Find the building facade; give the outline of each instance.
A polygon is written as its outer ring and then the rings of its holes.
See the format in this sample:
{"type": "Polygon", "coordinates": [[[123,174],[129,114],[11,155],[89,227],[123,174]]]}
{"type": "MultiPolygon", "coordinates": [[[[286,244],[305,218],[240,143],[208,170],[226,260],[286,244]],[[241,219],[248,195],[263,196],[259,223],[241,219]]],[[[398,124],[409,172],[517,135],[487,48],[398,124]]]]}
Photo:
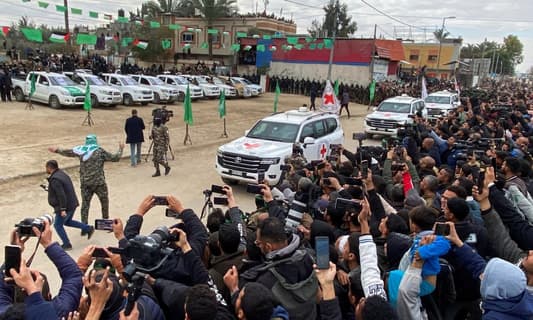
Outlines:
{"type": "Polygon", "coordinates": [[[450,79],[456,67],[455,63],[449,64],[449,62],[459,60],[462,43],[462,39],[444,39],[441,44],[437,43],[416,43],[404,42],[403,45],[405,59],[401,64],[402,71],[407,72],[416,72],[426,66],[426,76],[442,79],[450,79]],[[439,50],[440,52],[440,60],[439,57],[439,50]]]}

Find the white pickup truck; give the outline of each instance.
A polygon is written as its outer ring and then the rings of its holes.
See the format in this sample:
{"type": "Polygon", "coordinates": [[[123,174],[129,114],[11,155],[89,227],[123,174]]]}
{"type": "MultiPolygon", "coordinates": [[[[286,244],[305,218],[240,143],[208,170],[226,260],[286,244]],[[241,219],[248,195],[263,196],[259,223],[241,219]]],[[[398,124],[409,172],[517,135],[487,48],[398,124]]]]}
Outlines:
{"type": "Polygon", "coordinates": [[[438,119],[447,115],[451,111],[456,109],[461,103],[458,94],[454,92],[444,90],[429,94],[425,99],[426,107],[428,111],[428,116],[430,120],[438,119]]]}
{"type": "Polygon", "coordinates": [[[115,107],[122,102],[122,96],[120,91],[108,85],[100,78],[93,74],[78,72],[63,72],[63,74],[67,76],[80,86],[85,88],[86,82],[89,82],[90,87],[91,99],[91,103],[92,107],[104,106],[115,107]]]}
{"type": "Polygon", "coordinates": [[[285,159],[292,154],[293,144],[297,142],[301,144],[303,150],[303,154],[307,161],[326,159],[330,153],[332,144],[342,144],[344,134],[337,114],[312,112],[304,108],[293,110],[268,116],[260,120],[241,137],[218,148],[215,169],[225,183],[248,182],[257,182],[259,172],[264,172],[265,178],[271,186],[278,184],[282,175],[281,165],[285,165],[285,159]]]}
{"type": "Polygon", "coordinates": [[[118,74],[110,73],[103,73],[102,76],[103,80],[108,84],[117,89],[121,92],[124,105],[131,105],[135,103],[141,103],[142,105],[146,105],[150,103],[154,98],[153,91],[149,89],[139,86],[135,80],[128,76],[118,74]]]}
{"type": "Polygon", "coordinates": [[[156,77],[144,75],[131,75],[132,78],[137,81],[139,85],[148,89],[151,89],[154,93],[153,103],[159,104],[164,103],[173,104],[177,100],[180,93],[177,88],[165,84],[163,81],[156,77]]]}
{"type": "Polygon", "coordinates": [[[190,83],[187,79],[178,75],[163,74],[156,76],[161,80],[168,85],[172,86],[176,88],[181,92],[186,93],[187,86],[189,86],[191,99],[194,100],[198,99],[203,98],[203,92],[201,88],[195,85],[190,83]]]}
{"type": "Polygon", "coordinates": [[[220,91],[219,87],[210,83],[202,76],[186,75],[181,75],[184,77],[190,82],[199,86],[203,91],[204,97],[213,99],[219,97],[220,93],[220,91]]]}
{"type": "Polygon", "coordinates": [[[58,109],[64,106],[83,106],[85,99],[85,92],[84,88],[79,86],[63,74],[35,71],[27,74],[25,80],[15,77],[12,79],[14,91],[14,96],[17,101],[24,101],[29,97],[31,86],[31,80],[32,74],[35,74],[35,91],[31,97],[32,101],[48,104],[51,108],[58,109]]]}
{"type": "Polygon", "coordinates": [[[223,81],[220,79],[216,77],[202,76],[198,76],[203,78],[210,83],[217,86],[219,89],[221,93],[223,90],[226,98],[236,97],[237,93],[236,89],[232,86],[228,85],[223,81]]]}

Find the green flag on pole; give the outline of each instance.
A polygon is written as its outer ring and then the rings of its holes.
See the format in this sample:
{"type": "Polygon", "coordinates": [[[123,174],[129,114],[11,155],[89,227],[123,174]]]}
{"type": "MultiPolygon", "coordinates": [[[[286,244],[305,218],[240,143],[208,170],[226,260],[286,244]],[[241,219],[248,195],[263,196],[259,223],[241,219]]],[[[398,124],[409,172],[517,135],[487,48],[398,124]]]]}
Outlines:
{"type": "Polygon", "coordinates": [[[77,35],[76,42],[77,45],[81,45],[85,44],[90,45],[95,45],[97,41],[97,36],[95,35],[78,33],[77,35]]]}
{"type": "Polygon", "coordinates": [[[84,104],[83,107],[86,111],[90,112],[92,108],[91,98],[89,81],[86,81],[85,96],[84,104]]]}
{"type": "Polygon", "coordinates": [[[163,50],[164,49],[170,49],[172,45],[172,43],[171,39],[163,39],[161,42],[163,50]]]}
{"type": "Polygon", "coordinates": [[[39,29],[27,28],[20,28],[21,31],[26,38],[27,40],[37,42],[43,42],[42,33],[43,32],[39,29]]]}
{"type": "Polygon", "coordinates": [[[90,11],[89,13],[89,17],[93,18],[97,18],[99,17],[99,13],[98,12],[90,11]]]}
{"type": "Polygon", "coordinates": [[[374,80],[373,80],[370,85],[369,88],[369,98],[371,104],[374,99],[375,95],[375,93],[376,81],[374,80]]]}
{"type": "Polygon", "coordinates": [[[31,98],[35,92],[36,90],[36,74],[34,73],[32,73],[30,87],[29,97],[31,98]]]}
{"type": "Polygon", "coordinates": [[[280,90],[279,83],[280,82],[276,81],[275,95],[274,102],[274,113],[278,112],[277,111],[277,109],[279,98],[279,96],[281,92],[280,90]]]}
{"type": "Polygon", "coordinates": [[[226,109],[225,94],[225,90],[221,90],[220,92],[219,103],[218,109],[220,118],[224,118],[226,115],[226,109]]]}
{"type": "Polygon", "coordinates": [[[334,92],[337,97],[339,94],[339,85],[338,80],[335,80],[334,87],[334,92]]]}
{"type": "Polygon", "coordinates": [[[189,125],[193,125],[192,105],[191,101],[190,90],[189,85],[188,85],[186,90],[186,94],[184,100],[184,122],[189,125]]]}
{"type": "Polygon", "coordinates": [[[64,12],[63,13],[67,11],[67,7],[65,6],[59,5],[54,6],[56,7],[56,11],[60,12],[64,12]]]}

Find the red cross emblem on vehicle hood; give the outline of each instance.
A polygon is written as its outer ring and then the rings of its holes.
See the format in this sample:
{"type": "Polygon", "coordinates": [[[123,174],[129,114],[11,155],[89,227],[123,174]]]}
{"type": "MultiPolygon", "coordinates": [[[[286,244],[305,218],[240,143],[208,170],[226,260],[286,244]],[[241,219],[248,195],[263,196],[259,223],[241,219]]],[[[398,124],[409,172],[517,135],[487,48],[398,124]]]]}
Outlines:
{"type": "Polygon", "coordinates": [[[262,144],[258,143],[244,143],[244,147],[247,149],[250,149],[259,147],[262,144]]]}

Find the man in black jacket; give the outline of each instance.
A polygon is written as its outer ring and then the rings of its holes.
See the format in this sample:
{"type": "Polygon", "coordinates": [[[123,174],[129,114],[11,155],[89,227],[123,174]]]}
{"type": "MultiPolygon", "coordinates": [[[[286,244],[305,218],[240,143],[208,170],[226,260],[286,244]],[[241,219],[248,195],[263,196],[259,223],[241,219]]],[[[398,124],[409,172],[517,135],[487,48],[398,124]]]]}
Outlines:
{"type": "Polygon", "coordinates": [[[127,136],[126,141],[127,144],[130,144],[130,154],[131,166],[135,167],[139,163],[141,162],[141,150],[142,142],[144,142],[143,130],[145,129],[143,119],[137,116],[137,110],[133,108],[132,112],[132,116],[126,120],[125,127],[125,131],[127,136]]]}
{"type": "Polygon", "coordinates": [[[49,175],[48,180],[49,184],[48,189],[48,204],[54,208],[55,217],[54,226],[58,235],[63,243],[62,247],[65,251],[73,248],[64,229],[64,225],[80,229],[87,234],[89,240],[94,232],[94,227],[72,219],[76,208],[79,204],[71,179],[64,171],[59,169],[58,164],[56,160],[49,160],[46,164],[46,171],[49,175]]]}

